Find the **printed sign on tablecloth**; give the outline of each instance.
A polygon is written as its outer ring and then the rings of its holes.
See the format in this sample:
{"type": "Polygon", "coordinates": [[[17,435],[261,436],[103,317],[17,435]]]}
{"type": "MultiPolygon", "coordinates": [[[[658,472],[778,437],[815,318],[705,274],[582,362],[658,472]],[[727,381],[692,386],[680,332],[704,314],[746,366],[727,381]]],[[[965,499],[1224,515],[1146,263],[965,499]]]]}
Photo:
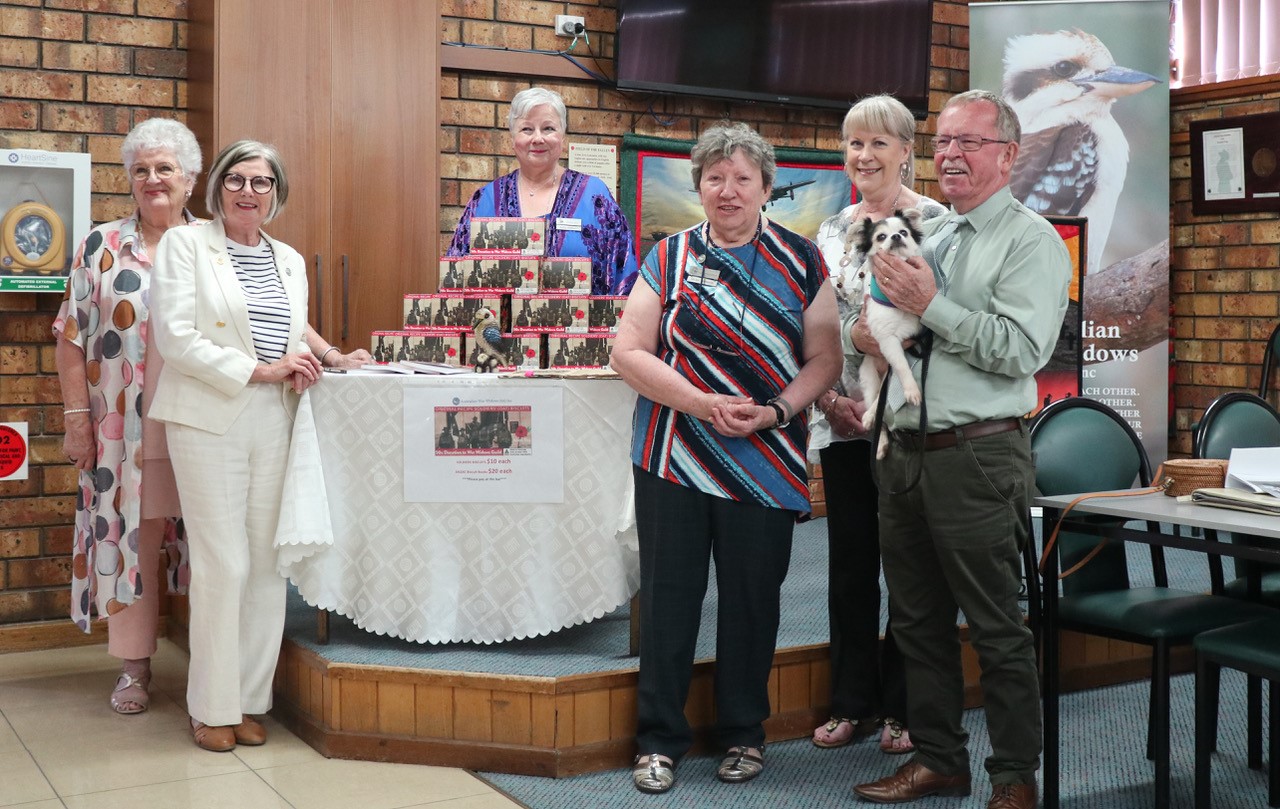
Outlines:
{"type": "Polygon", "coordinates": [[[496,388],[472,386],[444,387],[406,387],[404,394],[404,502],[533,503],[560,503],[564,501],[563,390],[554,387],[496,388]]]}

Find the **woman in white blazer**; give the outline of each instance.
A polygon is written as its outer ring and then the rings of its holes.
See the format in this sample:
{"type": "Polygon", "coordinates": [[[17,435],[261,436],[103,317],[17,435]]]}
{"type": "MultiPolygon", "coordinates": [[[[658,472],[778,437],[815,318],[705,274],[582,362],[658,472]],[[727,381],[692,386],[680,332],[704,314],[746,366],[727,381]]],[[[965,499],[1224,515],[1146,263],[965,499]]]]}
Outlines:
{"type": "Polygon", "coordinates": [[[189,541],[191,558],[188,704],[192,734],[198,746],[216,752],[265,742],[266,730],[252,716],[269,711],[285,613],[285,580],[276,573],[274,544],[293,418],[300,393],[320,378],[321,364],[304,342],[308,296],[304,261],[294,249],[263,234],[261,227],[278,213],[288,197],[288,182],[276,149],[254,141],[240,141],[224,148],[211,167],[205,199],[214,221],[205,227],[171,229],[160,243],[152,285],[154,340],[164,361],[149,415],[165,424],[189,541]]]}

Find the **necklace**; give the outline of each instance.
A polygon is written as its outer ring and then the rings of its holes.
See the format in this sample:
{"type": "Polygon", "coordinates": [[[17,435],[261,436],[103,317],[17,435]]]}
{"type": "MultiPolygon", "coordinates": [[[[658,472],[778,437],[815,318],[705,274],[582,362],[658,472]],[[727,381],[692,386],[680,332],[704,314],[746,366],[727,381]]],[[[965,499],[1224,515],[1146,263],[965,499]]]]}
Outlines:
{"type": "Polygon", "coordinates": [[[146,224],[139,218],[138,236],[140,240],[143,252],[150,256],[151,248],[157,246],[159,240],[163,235],[163,230],[153,239],[148,237],[146,224]]]}
{"type": "Polygon", "coordinates": [[[555,171],[553,171],[550,182],[545,184],[536,186],[526,180],[524,175],[521,173],[521,181],[525,184],[527,196],[532,197],[539,193],[548,190],[557,186],[562,175],[555,171]]]}
{"type": "MultiPolygon", "coordinates": [[[[705,238],[709,246],[722,250],[726,249],[717,244],[712,237],[711,230],[711,226],[708,219],[705,228],[705,238]]],[[[763,222],[763,216],[758,216],[756,229],[752,237],[747,243],[756,241],[761,237],[763,222]]]]}

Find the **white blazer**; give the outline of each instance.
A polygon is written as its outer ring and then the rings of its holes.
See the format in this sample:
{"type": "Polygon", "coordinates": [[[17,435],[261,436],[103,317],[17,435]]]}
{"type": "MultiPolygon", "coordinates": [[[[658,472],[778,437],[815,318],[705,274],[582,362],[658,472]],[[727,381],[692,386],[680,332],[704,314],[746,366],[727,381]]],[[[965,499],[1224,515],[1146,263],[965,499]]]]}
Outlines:
{"type": "MultiPolygon", "coordinates": [[[[148,416],[155,420],[193,426],[222,436],[250,401],[249,378],[258,363],[252,337],[248,309],[226,245],[226,234],[220,219],[203,226],[170,228],[160,241],[152,272],[150,334],[164,360],[148,416]]],[[[274,260],[291,308],[289,343],[297,352],[306,350],[304,339],[308,306],[308,289],[304,260],[294,249],[263,234],[273,250],[274,260]]],[[[287,383],[280,383],[289,414],[294,413],[297,397],[287,383]]]]}

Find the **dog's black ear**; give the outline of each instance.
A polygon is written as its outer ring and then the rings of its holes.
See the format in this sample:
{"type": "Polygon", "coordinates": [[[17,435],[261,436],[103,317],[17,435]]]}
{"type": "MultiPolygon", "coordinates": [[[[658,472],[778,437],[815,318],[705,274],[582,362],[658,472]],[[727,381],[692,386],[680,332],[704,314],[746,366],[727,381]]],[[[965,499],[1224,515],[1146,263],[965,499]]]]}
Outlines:
{"type": "Polygon", "coordinates": [[[868,218],[860,221],[856,226],[856,239],[860,253],[865,256],[870,253],[873,242],[873,235],[877,223],[868,218]]]}
{"type": "Polygon", "coordinates": [[[918,246],[923,240],[923,235],[921,225],[922,219],[922,215],[920,210],[916,208],[911,208],[904,211],[896,211],[895,215],[900,217],[906,222],[914,240],[918,246]]]}

